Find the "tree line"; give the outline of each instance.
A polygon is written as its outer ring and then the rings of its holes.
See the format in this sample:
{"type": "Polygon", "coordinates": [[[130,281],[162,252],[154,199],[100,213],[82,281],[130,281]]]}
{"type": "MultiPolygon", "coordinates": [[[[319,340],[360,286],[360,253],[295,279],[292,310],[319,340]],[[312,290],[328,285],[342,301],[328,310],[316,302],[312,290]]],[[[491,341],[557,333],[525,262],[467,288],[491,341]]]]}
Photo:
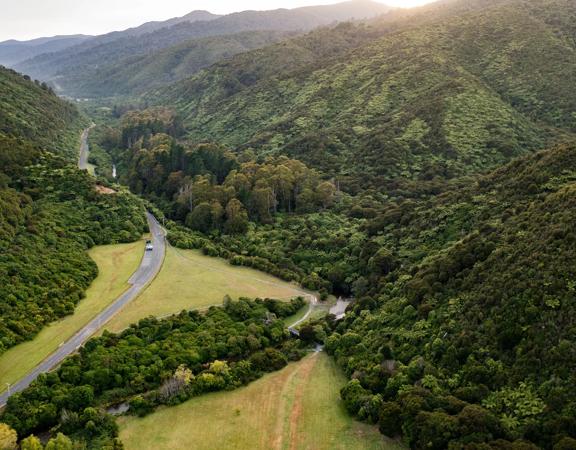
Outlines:
{"type": "Polygon", "coordinates": [[[0,420],[15,430],[20,438],[50,430],[53,434],[62,433],[89,448],[118,448],[117,427],[113,417],[103,412],[108,406],[129,401],[131,415],[146,415],[160,405],[174,405],[204,393],[235,388],[253,381],[264,373],[280,369],[291,360],[298,360],[305,352],[305,343],[291,339],[282,319],[293,315],[305,305],[303,298],[297,298],[288,303],[270,299],[241,299],[235,302],[226,297],[222,307],[211,307],[205,314],[197,311],[186,312],[161,320],[152,317],[145,319],[116,335],[108,332],[87,342],[77,355],[67,358],[56,371],[41,375],[29,388],[11,397],[0,420]]]}

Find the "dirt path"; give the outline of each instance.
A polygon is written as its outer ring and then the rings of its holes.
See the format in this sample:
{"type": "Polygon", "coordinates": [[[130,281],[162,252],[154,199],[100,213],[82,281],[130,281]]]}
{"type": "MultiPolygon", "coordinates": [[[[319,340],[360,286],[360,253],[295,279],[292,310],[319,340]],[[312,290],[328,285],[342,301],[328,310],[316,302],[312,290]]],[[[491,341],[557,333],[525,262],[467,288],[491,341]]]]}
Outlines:
{"type": "Polygon", "coordinates": [[[299,441],[298,430],[303,408],[304,389],[306,385],[306,381],[310,376],[318,360],[318,352],[306,358],[295,371],[293,371],[285,382],[282,391],[280,400],[276,409],[278,415],[273,440],[267,448],[278,450],[297,450],[299,441]]]}
{"type": "MultiPolygon", "coordinates": [[[[303,382],[298,382],[290,415],[289,428],[288,432],[289,440],[290,450],[296,450],[301,447],[299,445],[299,437],[298,430],[303,408],[303,402],[305,383],[303,382]]],[[[299,376],[303,381],[308,379],[318,360],[318,353],[315,353],[302,365],[299,371],[299,376]]]]}

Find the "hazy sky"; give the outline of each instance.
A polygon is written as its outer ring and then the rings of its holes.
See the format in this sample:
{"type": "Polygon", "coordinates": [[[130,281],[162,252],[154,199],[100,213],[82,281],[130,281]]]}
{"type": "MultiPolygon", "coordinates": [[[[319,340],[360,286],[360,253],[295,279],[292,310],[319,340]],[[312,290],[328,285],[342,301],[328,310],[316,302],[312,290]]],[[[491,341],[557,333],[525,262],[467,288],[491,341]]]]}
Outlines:
{"type": "MultiPolygon", "coordinates": [[[[32,38],[62,34],[102,34],[107,32],[136,26],[148,21],[161,20],[183,15],[193,10],[202,9],[221,14],[250,9],[261,10],[280,8],[291,8],[312,5],[337,3],[337,0],[133,0],[0,0],[0,41],[11,39],[23,40],[32,38]]],[[[432,0],[377,0],[383,3],[401,7],[408,7],[426,3],[432,0]]]]}

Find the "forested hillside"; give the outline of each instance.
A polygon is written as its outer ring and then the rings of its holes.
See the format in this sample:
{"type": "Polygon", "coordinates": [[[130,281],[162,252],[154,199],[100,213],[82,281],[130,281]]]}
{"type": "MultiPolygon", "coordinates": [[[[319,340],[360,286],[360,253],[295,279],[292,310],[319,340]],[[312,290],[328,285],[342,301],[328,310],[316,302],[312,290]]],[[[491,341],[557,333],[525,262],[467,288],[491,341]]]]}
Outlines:
{"type": "Polygon", "coordinates": [[[189,79],[146,96],[147,101],[175,105],[182,114],[190,137],[195,140],[217,140],[240,149],[251,148],[262,154],[283,154],[300,159],[331,174],[350,178],[353,185],[361,178],[363,185],[379,186],[395,178],[425,179],[437,176],[450,177],[494,167],[524,152],[540,148],[574,130],[575,97],[571,85],[576,76],[575,49],[569,38],[574,25],[564,17],[574,15],[574,4],[563,0],[535,1],[478,2],[479,10],[469,10],[467,2],[442,3],[405,18],[385,19],[368,27],[348,25],[318,32],[264,49],[244,54],[210,68],[189,79]],[[353,36],[361,36],[350,48],[332,44],[328,36],[346,42],[353,36]]]}
{"type": "MultiPolygon", "coordinates": [[[[328,25],[338,21],[369,18],[388,12],[390,8],[382,4],[366,0],[356,0],[333,5],[320,6],[311,8],[281,9],[268,11],[245,11],[207,20],[179,21],[175,24],[169,21],[160,29],[158,24],[149,32],[135,34],[133,30],[105,35],[60,52],[42,55],[17,65],[17,70],[46,81],[54,81],[64,93],[68,93],[68,79],[90,80],[93,75],[92,70],[100,67],[104,61],[108,65],[119,63],[126,59],[164,49],[192,39],[228,35],[251,31],[307,31],[323,25],[328,25]]],[[[71,94],[79,96],[84,95],[78,90],[71,90],[71,94]]]]}
{"type": "Polygon", "coordinates": [[[65,315],[72,313],[76,304],[83,296],[86,288],[97,274],[97,267],[84,251],[92,245],[137,239],[146,227],[141,204],[128,192],[106,197],[95,191],[95,180],[75,168],[81,127],[83,120],[74,106],[59,99],[45,86],[34,83],[7,69],[0,69],[0,353],[18,343],[31,338],[45,325],[65,315]]]}
{"type": "Polygon", "coordinates": [[[378,422],[383,433],[390,435],[402,434],[412,448],[458,448],[488,441],[492,448],[511,448],[503,440],[525,439],[543,448],[551,448],[564,438],[564,449],[574,445],[575,415],[576,399],[572,388],[576,366],[574,349],[576,314],[574,306],[575,242],[571,224],[574,220],[576,147],[568,144],[515,162],[466,185],[460,185],[431,200],[392,205],[366,227],[372,237],[364,252],[368,270],[359,297],[348,317],[336,327],[336,333],[329,338],[327,347],[354,380],[341,392],[349,410],[366,420],[378,422]]]}
{"type": "Polygon", "coordinates": [[[0,99],[0,135],[4,137],[9,136],[21,138],[54,151],[73,160],[77,151],[77,133],[83,124],[82,119],[74,106],[66,102],[62,102],[45,83],[31,82],[30,77],[23,77],[19,74],[9,69],[5,69],[0,66],[0,91],[2,95],[0,99]]]}
{"type": "Polygon", "coordinates": [[[170,406],[207,392],[235,388],[300,357],[307,345],[320,342],[351,380],[340,392],[346,411],[417,450],[567,450],[576,448],[576,108],[576,3],[572,0],[445,0],[419,8],[372,17],[385,9],[363,0],[333,6],[243,13],[193,22],[177,19],[166,29],[155,23],[118,35],[101,37],[97,46],[85,46],[27,62],[32,70],[42,70],[92,96],[146,92],[138,98],[99,100],[86,109],[98,112],[92,141],[107,165],[116,167],[117,181],[132,190],[104,196],[95,191],[95,180],[74,168],[78,132],[84,122],[74,107],[58,99],[48,87],[0,68],[0,352],[30,337],[48,322],[71,312],[97,271],[84,250],[92,245],[136,239],[145,228],[140,195],[165,214],[170,245],[228,259],[231,265],[255,267],[319,293],[320,310],[330,294],[353,298],[342,321],[313,311],[297,339],[290,339],[282,319],[300,311],[305,301],[231,300],[204,313],[186,312],[163,320],[146,319],[119,334],[104,333],[25,391],[12,397],[2,418],[23,436],[46,431],[63,432],[91,448],[120,448],[115,422],[103,410],[126,401],[132,414],[146,415],[161,405],[170,406]],[[335,24],[362,11],[373,20],[335,24]],[[93,71],[101,59],[110,64],[93,71]]]}
{"type": "Polygon", "coordinates": [[[82,73],[70,75],[66,80],[66,88],[68,93],[89,97],[129,96],[142,93],[151,89],[167,85],[191,76],[200,70],[217,62],[228,59],[234,55],[271,44],[289,36],[286,32],[264,31],[255,31],[236,34],[196,39],[148,54],[124,59],[115,64],[111,64],[96,68],[89,73],[82,73]]]}

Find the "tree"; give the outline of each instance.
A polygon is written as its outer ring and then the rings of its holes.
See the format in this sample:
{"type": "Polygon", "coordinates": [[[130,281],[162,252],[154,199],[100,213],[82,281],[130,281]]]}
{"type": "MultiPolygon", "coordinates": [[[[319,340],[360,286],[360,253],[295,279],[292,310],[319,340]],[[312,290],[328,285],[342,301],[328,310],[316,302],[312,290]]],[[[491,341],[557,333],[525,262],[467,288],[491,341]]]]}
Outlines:
{"type": "Polygon", "coordinates": [[[572,450],[576,449],[576,439],[575,439],[568,437],[564,437],[564,438],[554,445],[553,450],[572,450]]]}
{"type": "Polygon", "coordinates": [[[195,207],[193,211],[187,215],[185,223],[187,227],[191,228],[191,229],[205,233],[209,232],[212,227],[212,208],[210,204],[206,202],[204,202],[195,207]]]}
{"type": "Polygon", "coordinates": [[[226,208],[226,215],[227,219],[225,225],[225,231],[230,234],[244,234],[248,229],[249,222],[247,213],[244,207],[240,201],[236,199],[231,199],[226,208]]]}
{"type": "Polygon", "coordinates": [[[425,448],[435,450],[440,450],[448,448],[448,443],[458,435],[458,420],[454,417],[442,412],[429,412],[421,411],[416,417],[414,427],[414,441],[412,445],[417,448],[425,448]]]}
{"type": "Polygon", "coordinates": [[[334,184],[326,181],[318,185],[316,191],[316,195],[318,203],[324,208],[329,208],[333,204],[336,191],[334,184]]]}
{"type": "Polygon", "coordinates": [[[273,191],[270,187],[257,187],[252,193],[251,202],[252,200],[252,206],[251,210],[257,215],[259,220],[264,223],[272,223],[271,211],[273,211],[275,207],[275,200],[274,196],[273,191]]]}
{"type": "Polygon", "coordinates": [[[0,423],[0,450],[12,450],[17,448],[17,435],[16,431],[9,426],[3,423],[0,423]]]}
{"type": "Polygon", "coordinates": [[[44,448],[41,442],[36,436],[32,435],[27,438],[21,441],[21,442],[20,446],[21,450],[41,450],[44,448]]]}
{"type": "Polygon", "coordinates": [[[210,206],[211,206],[211,225],[212,229],[221,229],[224,219],[225,211],[221,204],[217,201],[213,201],[210,206]]]}
{"type": "Polygon", "coordinates": [[[380,408],[379,427],[380,432],[386,436],[393,437],[401,434],[402,428],[401,409],[397,402],[384,402],[380,408]]]}
{"type": "Polygon", "coordinates": [[[377,252],[369,261],[368,266],[371,271],[379,275],[386,275],[392,271],[395,267],[395,263],[394,258],[392,254],[388,249],[384,248],[380,248],[377,252]]]}
{"type": "Polygon", "coordinates": [[[58,435],[47,443],[45,450],[73,450],[73,444],[70,438],[59,432],[58,435]]]}

